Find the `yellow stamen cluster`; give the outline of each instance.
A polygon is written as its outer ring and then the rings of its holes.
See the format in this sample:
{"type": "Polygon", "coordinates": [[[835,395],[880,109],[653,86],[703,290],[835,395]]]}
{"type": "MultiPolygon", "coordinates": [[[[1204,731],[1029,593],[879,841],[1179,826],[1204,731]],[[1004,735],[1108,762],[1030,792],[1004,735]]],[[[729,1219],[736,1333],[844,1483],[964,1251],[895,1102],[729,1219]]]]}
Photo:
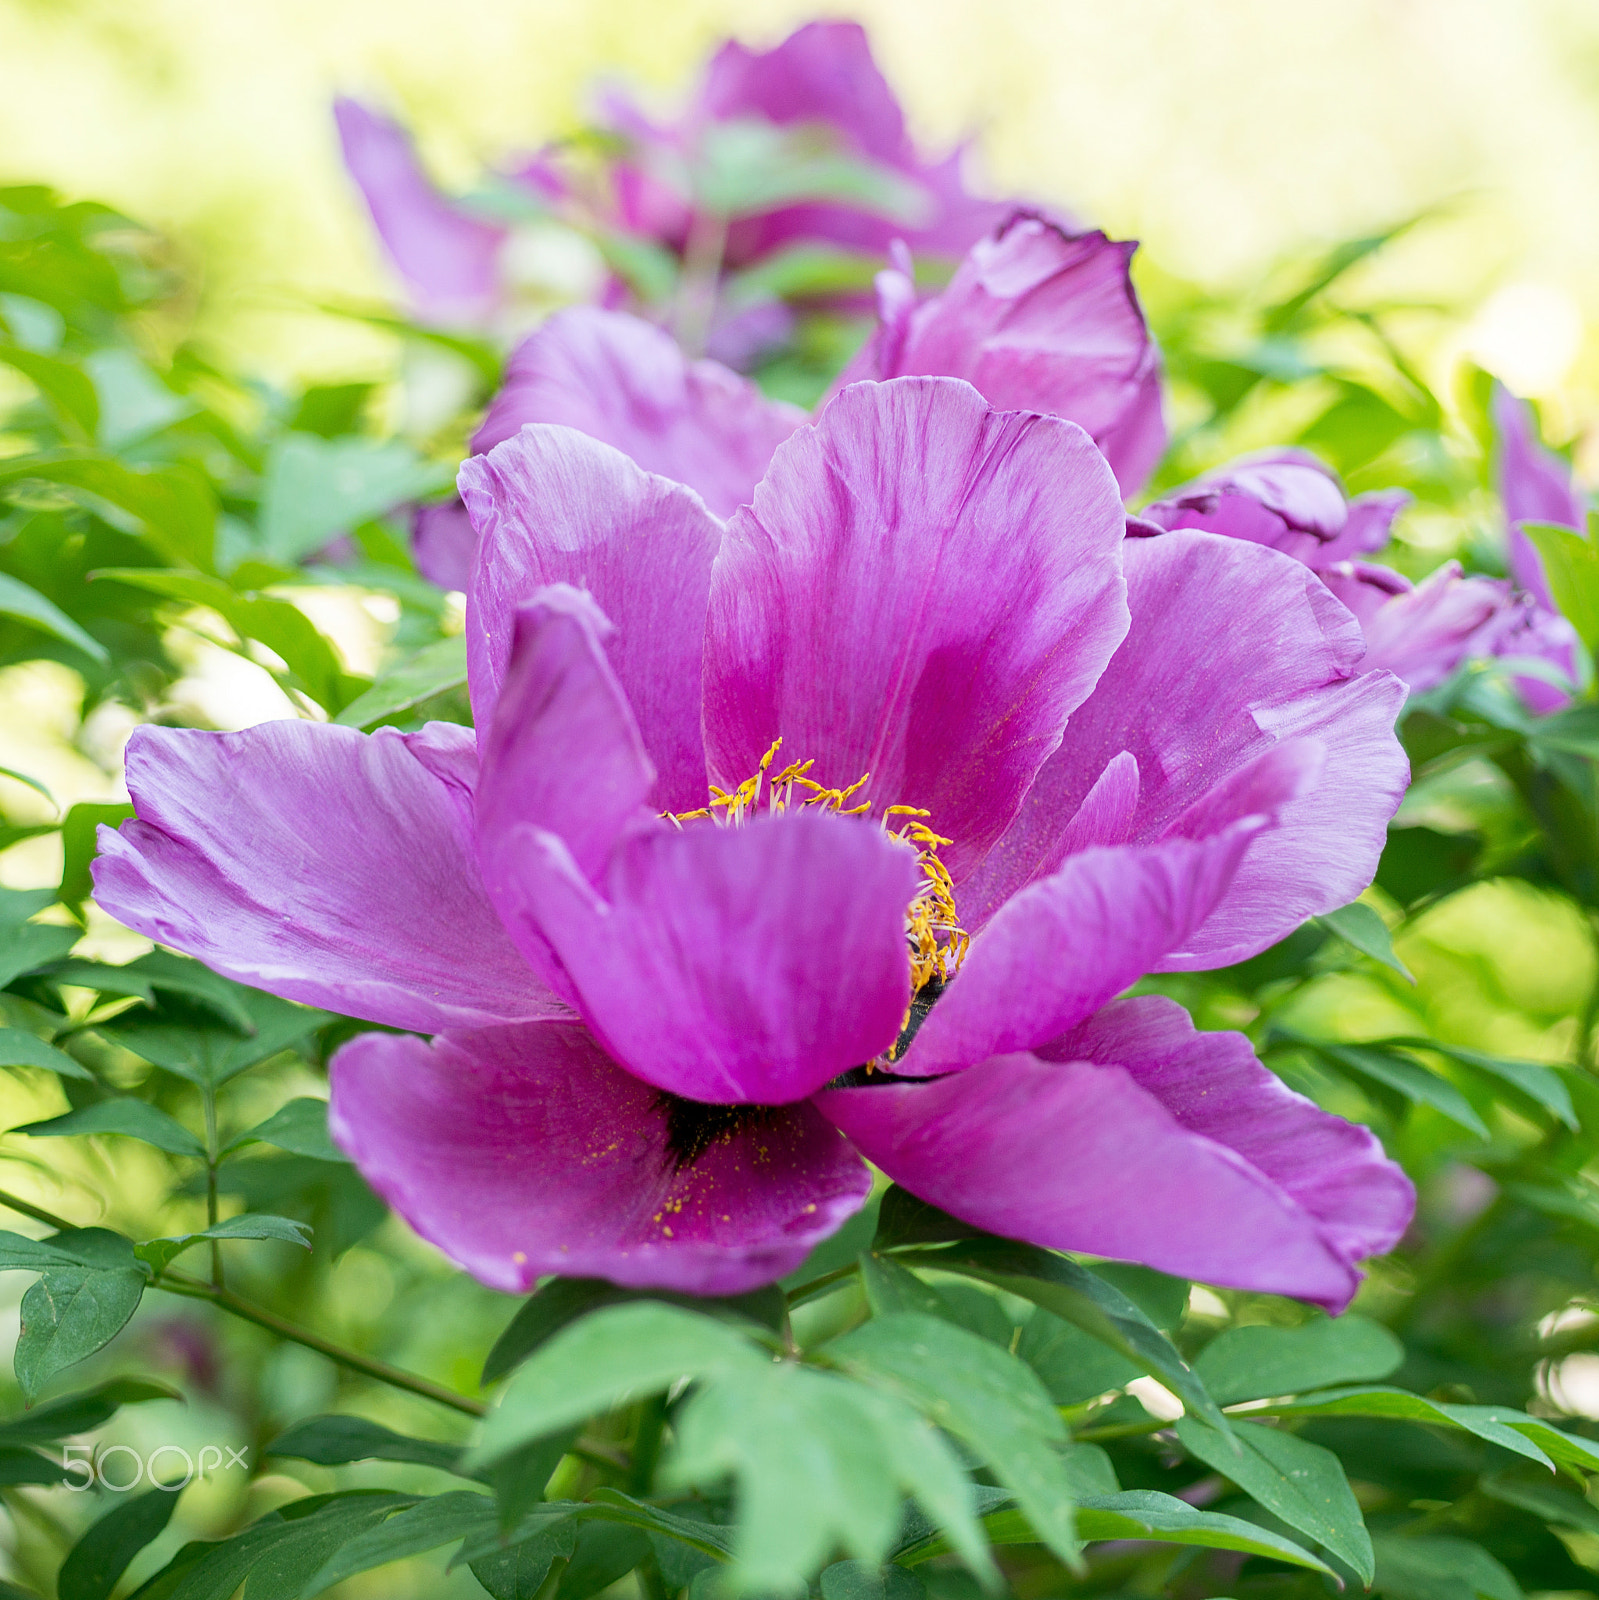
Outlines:
{"type": "MultiPolygon", "coordinates": [[[[926,823],[930,811],[899,804],[885,809],[882,827],[914,850],[923,880],[906,913],[907,938],[910,948],[913,994],[934,979],[947,982],[960,967],[970,940],[959,924],[950,876],[937,852],[954,841],[934,832],[926,823]]],[[[871,803],[849,804],[871,779],[868,772],[846,788],[826,788],[809,776],[814,760],[792,762],[775,772],[771,770],[783,742],[779,737],[764,754],[755,773],[730,792],[712,785],[708,806],[685,813],[663,814],[676,825],[703,818],[723,827],[740,825],[758,812],[764,792],[767,815],[780,814],[795,808],[819,808],[845,816],[870,815],[871,803]]]]}

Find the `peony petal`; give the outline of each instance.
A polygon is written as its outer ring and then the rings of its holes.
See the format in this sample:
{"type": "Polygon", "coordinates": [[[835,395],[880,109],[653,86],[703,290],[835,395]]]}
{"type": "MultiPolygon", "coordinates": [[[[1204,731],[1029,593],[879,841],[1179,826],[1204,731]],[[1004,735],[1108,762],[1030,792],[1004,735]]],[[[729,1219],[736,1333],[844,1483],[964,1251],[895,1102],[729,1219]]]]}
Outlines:
{"type": "Polygon", "coordinates": [[[1505,614],[1515,606],[1509,583],[1480,576],[1463,576],[1459,562],[1448,561],[1414,588],[1390,569],[1350,560],[1322,572],[1323,582],[1359,617],[1368,648],[1362,665],[1368,669],[1385,668],[1403,679],[1411,693],[1421,693],[1446,680],[1467,658],[1491,652],[1493,641],[1505,632],[1505,614]]]}
{"type": "Polygon", "coordinates": [[[1279,940],[1309,916],[1346,904],[1369,883],[1407,779],[1408,765],[1392,730],[1405,686],[1386,671],[1353,675],[1366,649],[1356,620],[1301,563],[1242,541],[1186,530],[1124,543],[1132,628],[1095,690],[1073,717],[1060,750],[1044,768],[1011,829],[959,902],[966,927],[976,930],[1049,854],[1108,760],[1125,750],[1136,760],[1141,780],[1138,804],[1127,838],[1145,844],[1167,836],[1196,802],[1280,741],[1305,737],[1325,747],[1321,782],[1282,809],[1278,827],[1256,844],[1205,928],[1198,930],[1181,967],[1229,965],[1279,940]]]}
{"type": "Polygon", "coordinates": [[[424,317],[444,323],[469,323],[483,320],[496,310],[500,293],[497,259],[506,231],[474,218],[438,192],[419,165],[409,136],[399,124],[372,112],[353,100],[341,99],[335,103],[335,117],[346,166],[361,189],[385,247],[424,317]]]}
{"type": "Polygon", "coordinates": [[[127,750],[127,778],[138,816],[115,833],[103,829],[95,873],[96,899],[110,914],[150,938],[194,956],[228,976],[293,999],[393,1026],[426,1031],[567,1014],[516,952],[488,901],[472,848],[473,735],[453,725],[432,724],[415,735],[384,729],[370,736],[337,725],[285,720],[230,734],[148,727],[136,731],[127,750]]]}
{"type": "Polygon", "coordinates": [[[1491,408],[1497,437],[1496,470],[1497,485],[1509,528],[1509,566],[1518,586],[1532,593],[1546,610],[1556,610],[1540,555],[1520,526],[1526,522],[1554,523],[1587,534],[1585,503],[1573,486],[1570,467],[1541,444],[1529,406],[1496,383],[1491,408]]]}
{"type": "MultiPolygon", "coordinates": [[[[1141,517],[1168,529],[1195,529],[1269,546],[1311,566],[1320,565],[1324,549],[1335,543],[1342,547],[1350,513],[1332,471],[1306,451],[1284,448],[1253,453],[1205,475],[1140,512],[1141,517]]],[[[1369,532],[1371,513],[1363,511],[1356,528],[1369,532]]]]}
{"type": "Polygon", "coordinates": [[[700,707],[704,625],[712,564],[722,529],[692,490],[646,473],[617,451],[567,427],[533,426],[460,469],[461,491],[488,552],[475,571],[468,602],[467,639],[472,702],[478,727],[489,728],[510,655],[516,609],[546,584],[571,583],[588,589],[617,630],[608,648],[609,663],[632,708],[658,775],[656,807],[673,811],[695,810],[707,799],[700,707]]]}
{"type": "Polygon", "coordinates": [[[973,941],[961,970],[935,1004],[894,1071],[914,1076],[957,1071],[992,1056],[1035,1047],[1071,1028],[1173,953],[1183,951],[1220,901],[1254,837],[1268,826],[1268,816],[1244,817],[1225,831],[1200,840],[1173,839],[1152,846],[1089,849],[1068,859],[1060,871],[1016,894],[973,941]]]}
{"type": "Polygon", "coordinates": [[[1398,1241],[1414,1214],[1415,1190],[1401,1167],[1389,1160],[1371,1130],[1328,1113],[1290,1089],[1258,1060],[1247,1038],[1236,1032],[1199,1033],[1184,1007],[1161,996],[1147,996],[1112,1003],[1073,1032],[1034,1052],[1043,1059],[1061,1062],[1081,1060],[1122,1067],[1188,1130],[1237,1152],[1312,1215],[1336,1250],[1352,1261],[1389,1251],[1398,1241]]]}
{"type": "Polygon", "coordinates": [[[901,108],[872,58],[866,32],[854,22],[816,22],[804,25],[770,52],[753,52],[734,40],[722,46],[712,61],[696,109],[700,123],[757,120],[779,126],[823,127],[854,159],[866,158],[912,181],[923,194],[928,214],[918,225],[845,201],[802,203],[735,219],[728,238],[727,260],[741,266],[788,245],[813,245],[821,239],[879,256],[900,236],[917,248],[958,256],[1002,219],[1006,208],[966,193],[959,150],[940,162],[924,163],[906,133],[901,108]]]}
{"type": "Polygon", "coordinates": [[[588,307],[573,307],[555,314],[516,349],[507,368],[505,382],[472,442],[474,455],[486,453],[531,422],[569,426],[618,449],[644,469],[693,488],[717,516],[724,518],[750,499],[777,446],[805,419],[798,407],[766,398],[754,384],[712,361],[690,361],[669,334],[635,316],[588,307]]]}
{"type": "Polygon", "coordinates": [[[642,1080],[694,1101],[778,1105],[805,1098],[836,1075],[885,1051],[898,1033],[911,997],[904,917],[918,877],[911,852],[863,820],[806,811],[725,829],[701,822],[680,832],[665,827],[629,838],[619,849],[601,894],[592,889],[557,837],[528,827],[511,835],[508,855],[521,857],[514,902],[500,902],[514,937],[529,927],[548,940],[575,985],[582,1014],[616,1059],[642,1080]]]}
{"type": "Polygon", "coordinates": [[[706,1294],[738,1294],[782,1276],[861,1205],[870,1189],[870,1175],[843,1138],[808,1105],[750,1113],[741,1121],[702,1111],[697,1120],[611,1062],[585,1030],[574,1024],[547,1023],[443,1036],[431,1046],[415,1038],[365,1034],[345,1045],[331,1063],[330,1129],[373,1187],[422,1235],[483,1282],[507,1293],[527,1293],[543,1274],[604,1277],[620,1284],[706,1294]],[[686,1133],[698,1157],[678,1164],[686,1133]]]}
{"type": "Polygon", "coordinates": [[[814,759],[813,778],[838,788],[871,774],[862,796],[879,809],[900,802],[932,811],[931,826],[954,840],[943,859],[958,882],[1006,827],[1039,767],[1055,749],[1067,717],[1087,695],[1126,627],[1121,575],[1124,517],[1112,474],[1083,431],[1057,419],[992,412],[971,387],[955,379],[915,378],[851,386],[780,450],[754,504],[733,517],[713,574],[705,664],[705,743],[712,779],[728,789],[748,777],[774,739],[783,737],[783,759],[814,759]]]}
{"type": "Polygon", "coordinates": [[[418,506],[413,515],[411,541],[414,561],[420,574],[443,590],[464,591],[469,587],[478,543],[478,535],[462,502],[456,498],[443,502],[418,506]]]}
{"type": "Polygon", "coordinates": [[[1167,1272],[1223,1285],[1294,1295],[1340,1309],[1351,1296],[1359,1277],[1316,1221],[1277,1184],[1231,1149],[1190,1131],[1122,1066],[1047,1062],[1027,1053],[996,1056],[961,1073],[920,1084],[887,1083],[824,1093],[815,1104],[876,1165],[914,1195],[986,1230],[1043,1246],[1141,1262],[1167,1272]]]}
{"type": "Polygon", "coordinates": [[[587,594],[564,584],[541,589],[516,612],[511,660],[483,747],[482,774],[476,793],[477,834],[490,898],[500,905],[519,874],[520,851],[510,837],[525,825],[559,835],[578,868],[590,882],[602,878],[622,828],[641,815],[655,778],[628,703],[606,659],[604,644],[613,629],[587,594]]]}
{"type": "Polygon", "coordinates": [[[1313,564],[1320,570],[1342,561],[1355,561],[1379,550],[1390,541],[1393,521],[1411,502],[1412,496],[1403,489],[1371,492],[1357,496],[1348,503],[1346,520],[1342,532],[1321,547],[1313,564]]]}
{"type": "MultiPolygon", "coordinates": [[[[1111,242],[1102,232],[1071,235],[1034,214],[1018,213],[972,249],[945,290],[889,323],[853,372],[877,379],[920,374],[967,378],[996,409],[1037,411],[1073,420],[1091,434],[1116,473],[1124,496],[1135,493],[1165,446],[1156,353],[1127,270],[1136,244],[1111,242]]],[[[884,284],[891,299],[904,299],[904,289],[884,284]]]]}

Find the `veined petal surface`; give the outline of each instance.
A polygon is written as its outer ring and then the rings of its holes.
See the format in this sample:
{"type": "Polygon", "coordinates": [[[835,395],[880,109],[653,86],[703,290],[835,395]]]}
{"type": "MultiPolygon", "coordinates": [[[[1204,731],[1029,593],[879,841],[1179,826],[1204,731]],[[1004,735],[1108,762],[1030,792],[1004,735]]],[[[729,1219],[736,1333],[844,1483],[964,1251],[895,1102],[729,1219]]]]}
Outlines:
{"type": "Polygon", "coordinates": [[[293,999],[388,1025],[428,1031],[566,1014],[518,954],[488,900],[473,848],[472,795],[476,758],[471,730],[433,723],[414,735],[384,729],[371,736],[332,724],[282,720],[231,734],[147,727],[137,730],[127,749],[127,778],[138,816],[115,832],[103,828],[95,875],[96,898],[107,911],[145,936],[194,956],[225,975],[293,999]]]}
{"type": "Polygon", "coordinates": [[[616,1065],[579,1024],[549,1023],[442,1036],[431,1045],[415,1038],[367,1033],[342,1047],[331,1064],[330,1130],[370,1183],[414,1229],[487,1285],[509,1293],[526,1293],[545,1274],[604,1277],[619,1284],[706,1294],[739,1294],[787,1273],[865,1201],[871,1177],[845,1140],[807,1104],[697,1122],[616,1065]]]}
{"type": "Polygon", "coordinates": [[[713,572],[705,658],[705,737],[711,779],[729,789],[751,774],[774,739],[783,738],[783,759],[813,759],[818,781],[839,788],[871,775],[861,799],[928,808],[933,829],[954,840],[943,859],[958,883],[1006,828],[1038,769],[1054,752],[1067,718],[1091,690],[1126,628],[1121,572],[1124,517],[1113,476],[1084,431],[1059,419],[992,411],[972,387],[954,378],[910,378],[849,387],[780,449],[753,503],[732,518],[713,572]]]}

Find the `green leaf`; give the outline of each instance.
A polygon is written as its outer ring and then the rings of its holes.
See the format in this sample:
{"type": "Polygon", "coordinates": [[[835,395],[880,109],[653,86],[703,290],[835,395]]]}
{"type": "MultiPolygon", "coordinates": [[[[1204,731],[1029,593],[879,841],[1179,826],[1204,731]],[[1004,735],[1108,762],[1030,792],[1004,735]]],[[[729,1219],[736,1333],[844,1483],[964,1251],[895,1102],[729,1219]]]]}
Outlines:
{"type": "Polygon", "coordinates": [[[1074,1565],[1078,1560],[1070,1482],[1056,1447],[1067,1439],[1064,1424],[1036,1375],[1026,1365],[984,1338],[921,1313],[901,1313],[880,1317],[828,1343],[825,1355],[864,1381],[879,1384],[913,1404],[979,1454],[1014,1495],[1043,1542],[1064,1561],[1074,1565]]]}
{"type": "Polygon", "coordinates": [[[840,1561],[824,1569],[818,1580],[822,1600],[921,1600],[926,1593],[926,1587],[915,1573],[897,1565],[879,1566],[858,1561],[840,1561]]]}
{"type": "Polygon", "coordinates": [[[193,572],[140,568],[107,568],[93,576],[149,590],[188,605],[207,607],[217,612],[241,639],[256,640],[284,661],[291,686],[299,688],[329,712],[336,712],[344,704],[353,681],[346,676],[332,643],[320,633],[308,616],[284,598],[236,589],[221,579],[193,572]]]}
{"type": "Polygon", "coordinates": [[[62,822],[63,868],[58,895],[59,901],[77,914],[92,890],[91,865],[98,851],[98,828],[103,825],[114,828],[135,814],[131,804],[101,803],[78,803],[71,807],[62,822]]]}
{"type": "Polygon", "coordinates": [[[293,1244],[306,1249],[310,1248],[310,1227],[306,1223],[264,1213],[248,1213],[224,1221],[195,1233],[154,1239],[135,1246],[135,1256],[160,1273],[180,1254],[201,1240],[273,1240],[293,1244]]]}
{"type": "MultiPolygon", "coordinates": [[[[1157,1491],[1127,1491],[1106,1495],[1086,1495],[1078,1506],[1078,1532],[1084,1543],[1133,1539],[1227,1550],[1274,1559],[1330,1574],[1326,1563],[1287,1538],[1230,1515],[1201,1511],[1174,1497],[1157,1491]]],[[[994,1544],[1031,1543],[1037,1539],[1024,1519],[1017,1512],[995,1508],[985,1518],[985,1529],[994,1544]]],[[[916,1566],[948,1551],[943,1537],[929,1533],[895,1551],[895,1560],[916,1566]]]]}
{"type": "Polygon", "coordinates": [[[467,677],[465,635],[452,635],[427,646],[344,707],[333,720],[344,725],[365,729],[451,689],[464,685],[467,677]]]}
{"type": "Polygon", "coordinates": [[[297,1458],[329,1466],[370,1459],[415,1463],[454,1473],[462,1454],[459,1446],[402,1435],[364,1418],[341,1415],[323,1415],[297,1422],[266,1447],[266,1454],[297,1458]]]}
{"type": "Polygon", "coordinates": [[[104,1100],[54,1118],[20,1126],[12,1131],[36,1137],[51,1137],[114,1134],[137,1138],[169,1153],[203,1160],[206,1152],[203,1142],[164,1111],[150,1103],[130,1098],[104,1100]]]}
{"type": "Polygon", "coordinates": [[[639,1301],[600,1309],[555,1333],[516,1373],[497,1407],[486,1419],[481,1437],[464,1465],[473,1472],[524,1444],[590,1416],[667,1389],[683,1378],[704,1378],[769,1363],[769,1357],[751,1341],[719,1321],[655,1301],[639,1301]]]}
{"type": "Polygon", "coordinates": [[[416,1503],[416,1497],[380,1491],[358,1491],[304,1498],[266,1515],[236,1535],[222,1541],[193,1543],[184,1547],[150,1584],[163,1600],[229,1600],[246,1580],[245,1600],[296,1600],[304,1583],[342,1546],[398,1510],[416,1503]],[[159,1587],[170,1573],[168,1585],[159,1587]]]}
{"type": "Polygon", "coordinates": [[[1468,1405],[1434,1401],[1393,1387],[1365,1387],[1324,1391],[1268,1407],[1270,1414],[1286,1416],[1357,1416],[1411,1421],[1458,1428],[1548,1467],[1553,1460],[1590,1470],[1599,1469],[1599,1447],[1576,1435],[1566,1433],[1545,1422],[1504,1407],[1468,1405]]]}
{"type": "Polygon", "coordinates": [[[786,1311],[781,1291],[770,1287],[735,1297],[696,1297],[629,1290],[599,1279],[555,1278],[531,1295],[496,1341],[485,1362],[481,1381],[485,1386],[503,1376],[545,1343],[552,1335],[577,1318],[605,1306],[625,1304],[645,1298],[741,1325],[780,1329],[786,1311]]]}
{"type": "Polygon", "coordinates": [[[451,1543],[496,1525],[493,1496],[460,1489],[424,1499],[361,1532],[337,1549],[298,1592],[302,1600],[308,1600],[350,1576],[451,1543]]]}
{"type": "Polygon", "coordinates": [[[859,1258],[860,1273],[868,1304],[874,1316],[883,1316],[901,1312],[917,1312],[957,1322],[950,1305],[943,1295],[889,1255],[864,1251],[859,1258]]]}
{"type": "Polygon", "coordinates": [[[158,1488],[117,1504],[88,1528],[65,1558],[57,1578],[58,1600],[108,1600],[131,1560],[165,1530],[179,1499],[178,1493],[158,1488]]]}
{"type": "MultiPolygon", "coordinates": [[[[80,928],[29,922],[0,929],[0,988],[7,986],[19,977],[45,967],[67,954],[83,935],[80,928]]],[[[54,899],[54,891],[48,891],[49,898],[54,899]]]]}
{"type": "Polygon", "coordinates": [[[237,997],[250,1013],[251,1030],[242,1037],[234,1031],[154,1023],[137,1023],[116,1029],[112,1035],[118,1043],[156,1065],[201,1087],[220,1087],[244,1071],[284,1051],[300,1046],[310,1034],[333,1020],[332,1015],[237,986],[237,997]]]}
{"type": "Polygon", "coordinates": [[[229,1154],[250,1143],[261,1142],[316,1160],[349,1164],[349,1159],[332,1141],[328,1131],[328,1102],[312,1097],[300,1097],[288,1102],[269,1118],[230,1142],[224,1154],[229,1154]]]}
{"type": "Polygon", "coordinates": [[[1511,1086],[1575,1131],[1579,1126],[1567,1084],[1560,1071],[1549,1064],[1504,1057],[1430,1039],[1402,1037],[1378,1042],[1410,1049],[1431,1051],[1490,1075],[1511,1086]]]}
{"type": "Polygon", "coordinates": [[[94,1075],[74,1058],[31,1033],[15,1028],[0,1028],[0,1066],[12,1067],[25,1066],[39,1068],[67,1077],[94,1082],[94,1075]]]}
{"type": "Polygon", "coordinates": [[[1302,1040],[1275,1029],[1276,1035],[1312,1050],[1362,1079],[1368,1080],[1396,1093],[1411,1104],[1428,1105],[1464,1129],[1486,1140],[1488,1129],[1464,1095],[1453,1084],[1403,1054],[1371,1045],[1348,1045],[1302,1040]]]}
{"type": "MultiPolygon", "coordinates": [[[[39,780],[16,769],[6,766],[0,766],[0,775],[21,784],[37,793],[55,808],[56,802],[48,787],[39,780]]],[[[47,827],[44,831],[50,831],[47,827]]]]}
{"type": "Polygon", "coordinates": [[[52,1460],[34,1450],[16,1446],[0,1445],[0,1486],[6,1487],[24,1484],[49,1486],[64,1482],[71,1474],[62,1460],[52,1460]]]}
{"type": "Polygon", "coordinates": [[[581,1522],[573,1515],[559,1515],[551,1518],[530,1535],[505,1548],[495,1548],[468,1558],[470,1571],[495,1600],[536,1600],[555,1561],[567,1562],[572,1558],[581,1522]]]}
{"type": "Polygon", "coordinates": [[[138,1307],[147,1279],[138,1268],[52,1267],[27,1289],[21,1304],[21,1329],[13,1361],[18,1381],[28,1399],[34,1398],[55,1374],[97,1352],[119,1332],[138,1307]]]}
{"type": "Polygon", "coordinates": [[[1341,1559],[1369,1585],[1374,1569],[1371,1541],[1338,1457],[1326,1449],[1270,1426],[1234,1420],[1232,1440],[1224,1437],[1194,1417],[1179,1418],[1174,1431],[1186,1450],[1231,1481],[1279,1519],[1309,1536],[1341,1559]]]}
{"type": "Polygon", "coordinates": [[[166,560],[209,571],[213,566],[217,510],[215,493],[201,472],[185,464],[153,468],[133,468],[100,451],[69,447],[44,453],[0,460],[0,482],[36,478],[83,492],[131,515],[144,525],[145,536],[166,560]]]}
{"type": "Polygon", "coordinates": [[[1524,1511],[1544,1522],[1567,1527],[1590,1534],[1599,1534],[1599,1510],[1582,1495],[1534,1469],[1512,1469],[1480,1478],[1477,1487],[1483,1494],[1524,1511]]]}
{"type": "Polygon", "coordinates": [[[1377,1593],[1398,1600],[1522,1600],[1522,1592],[1511,1573],[1481,1547],[1462,1538],[1430,1537],[1385,1537],[1376,1541],[1377,1574],[1372,1586],[1377,1593]]]}
{"type": "Polygon", "coordinates": [[[66,361],[0,341],[0,362],[10,366],[31,381],[59,420],[65,432],[80,442],[92,441],[98,429],[99,405],[93,382],[80,368],[66,361]]]}
{"type": "Polygon", "coordinates": [[[939,1270],[972,1276],[1030,1301],[1076,1325],[1157,1378],[1181,1398],[1188,1409],[1224,1432],[1229,1426],[1202,1383],[1169,1340],[1125,1293],[1103,1278],[1066,1257],[1033,1246],[992,1238],[963,1240],[946,1249],[906,1256],[906,1260],[939,1270]]]}
{"type": "Polygon", "coordinates": [[[0,1421],[0,1444],[9,1445],[49,1442],[96,1429],[110,1419],[122,1406],[160,1400],[181,1400],[182,1395],[168,1386],[141,1379],[117,1378],[100,1384],[88,1390],[57,1398],[12,1418],[0,1421]]]}
{"type": "Polygon", "coordinates": [[[97,662],[104,663],[110,660],[106,649],[50,600],[11,575],[0,571],[0,614],[28,624],[76,648],[97,662]]]}
{"type": "Polygon", "coordinates": [[[1556,607],[1571,623],[1584,643],[1592,651],[1599,647],[1599,547],[1576,530],[1552,524],[1532,522],[1520,525],[1539,553],[1556,607]]]}
{"type": "Polygon", "coordinates": [[[1308,1390],[1387,1377],[1403,1363],[1404,1349],[1396,1337],[1380,1324],[1351,1312],[1334,1319],[1319,1314],[1296,1329],[1257,1324],[1227,1329],[1206,1345],[1194,1362],[1194,1370],[1219,1405],[1267,1397],[1293,1395],[1308,1390]]]}
{"type": "Polygon", "coordinates": [[[315,434],[289,432],[280,438],[269,453],[262,496],[260,535],[269,558],[290,567],[325,546],[331,538],[406,501],[437,492],[451,484],[454,472],[423,460],[401,441],[374,442],[350,436],[326,439],[315,434]]]}
{"type": "MultiPolygon", "coordinates": [[[[834,1549],[874,1565],[885,1559],[901,1522],[901,1493],[912,1493],[972,1568],[987,1577],[993,1573],[972,1509],[968,1481],[937,1432],[900,1398],[812,1369],[769,1360],[724,1368],[675,1410],[676,1445],[661,1474],[666,1487],[709,1487],[730,1474],[736,1482],[739,1516],[734,1535],[735,1566],[723,1580],[733,1592],[787,1592],[801,1586],[834,1549]]],[[[999,1359],[1004,1353],[963,1333],[999,1359]]]]}
{"type": "Polygon", "coordinates": [[[834,141],[804,126],[781,127],[757,118],[713,122],[703,131],[691,179],[696,199],[707,210],[726,217],[755,214],[798,202],[831,200],[914,226],[927,220],[931,202],[926,190],[891,167],[843,153],[834,141]]]}
{"type": "Polygon", "coordinates": [[[0,1271],[13,1270],[40,1271],[53,1266],[83,1266],[117,1268],[135,1265],[132,1241],[119,1234],[100,1228],[64,1230],[39,1241],[12,1232],[0,1231],[0,1271]]]}
{"type": "Polygon", "coordinates": [[[1413,983],[1414,977],[1395,954],[1389,931],[1381,916],[1370,906],[1359,900],[1313,919],[1357,950],[1393,970],[1413,983]]]}

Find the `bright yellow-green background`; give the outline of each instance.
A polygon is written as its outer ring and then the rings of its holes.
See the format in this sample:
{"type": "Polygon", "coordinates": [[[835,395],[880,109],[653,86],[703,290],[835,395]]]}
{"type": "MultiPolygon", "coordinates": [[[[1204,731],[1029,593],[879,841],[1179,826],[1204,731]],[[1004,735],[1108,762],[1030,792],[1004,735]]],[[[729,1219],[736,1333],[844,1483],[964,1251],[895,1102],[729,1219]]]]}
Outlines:
{"type": "MultiPolygon", "coordinates": [[[[1397,294],[1458,307],[1462,341],[1519,388],[1555,400],[1554,431],[1579,433],[1599,410],[1599,4],[1585,0],[860,0],[831,12],[861,17],[917,131],[935,146],[973,128],[991,185],[1064,203],[1115,232],[1140,236],[1162,267],[1217,284],[1245,281],[1286,247],[1391,222],[1426,204],[1453,201],[1449,215],[1392,253],[1384,268],[1397,294]]],[[[345,88],[403,112],[442,176],[468,182],[478,160],[530,145],[576,120],[595,75],[611,72],[669,103],[720,34],[768,44],[819,8],[792,0],[0,0],[0,177],[48,179],[76,194],[103,196],[174,232],[204,269],[204,327],[259,370],[333,375],[368,369],[388,354],[367,335],[291,309],[321,295],[383,291],[389,282],[338,162],[327,102],[345,88]]]]}

